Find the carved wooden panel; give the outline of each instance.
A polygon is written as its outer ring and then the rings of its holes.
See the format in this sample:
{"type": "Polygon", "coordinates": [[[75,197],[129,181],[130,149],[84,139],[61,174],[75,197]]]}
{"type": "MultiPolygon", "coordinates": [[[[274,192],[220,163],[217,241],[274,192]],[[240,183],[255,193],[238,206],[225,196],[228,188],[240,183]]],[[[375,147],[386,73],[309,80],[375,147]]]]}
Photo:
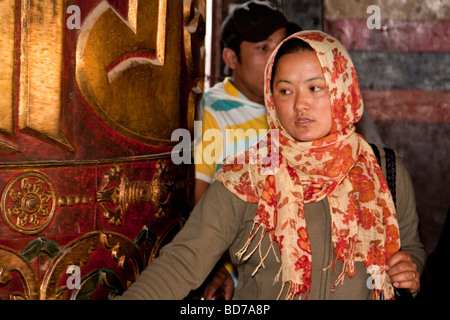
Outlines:
{"type": "Polygon", "coordinates": [[[0,160],[0,299],[106,299],[122,292],[158,254],[159,249],[179,231],[192,206],[193,184],[193,167],[189,165],[174,165],[170,156],[175,142],[170,140],[174,129],[185,128],[192,133],[195,109],[203,89],[204,64],[205,0],[95,0],[91,1],[71,0],[5,0],[0,2],[0,160]]]}

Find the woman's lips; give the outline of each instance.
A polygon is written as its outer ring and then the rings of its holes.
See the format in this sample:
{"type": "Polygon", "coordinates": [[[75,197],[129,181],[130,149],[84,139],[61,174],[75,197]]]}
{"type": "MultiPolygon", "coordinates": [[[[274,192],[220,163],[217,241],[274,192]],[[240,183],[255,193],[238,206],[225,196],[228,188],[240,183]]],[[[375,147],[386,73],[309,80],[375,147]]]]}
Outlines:
{"type": "Polygon", "coordinates": [[[296,125],[301,125],[299,126],[309,124],[312,120],[308,118],[299,118],[301,119],[297,119],[295,122],[296,125]]]}

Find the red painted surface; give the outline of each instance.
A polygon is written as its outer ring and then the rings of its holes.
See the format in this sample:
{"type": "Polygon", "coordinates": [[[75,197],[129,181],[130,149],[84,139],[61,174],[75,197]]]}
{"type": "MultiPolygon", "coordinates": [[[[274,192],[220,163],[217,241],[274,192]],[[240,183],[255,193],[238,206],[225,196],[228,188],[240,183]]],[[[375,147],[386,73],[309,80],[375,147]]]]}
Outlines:
{"type": "MultiPolygon", "coordinates": [[[[79,30],[64,28],[64,51],[62,77],[62,111],[61,124],[62,130],[76,152],[71,152],[34,136],[24,133],[19,129],[17,116],[13,136],[4,137],[20,147],[20,152],[14,153],[0,152],[0,194],[3,193],[9,181],[29,171],[38,172],[47,177],[55,187],[56,203],[62,197],[74,197],[78,196],[91,198],[90,202],[70,205],[58,205],[49,226],[39,234],[27,235],[15,231],[4,222],[0,213],[0,246],[5,247],[20,255],[25,247],[38,238],[46,239],[56,243],[60,250],[64,250],[70,243],[92,232],[115,232],[134,242],[137,235],[146,227],[157,237],[163,236],[168,228],[187,216],[192,205],[193,165],[174,165],[168,155],[159,155],[171,151],[171,146],[154,146],[137,141],[119,134],[106,125],[95,113],[87,103],[79,90],[75,76],[76,52],[79,30]],[[150,202],[140,203],[130,203],[121,224],[113,225],[105,217],[97,201],[97,193],[101,188],[105,174],[116,164],[122,165],[122,173],[130,182],[143,181],[148,182],[154,180],[160,172],[158,160],[167,167],[161,175],[161,181],[167,188],[161,200],[170,193],[169,202],[163,206],[163,213],[160,217],[159,207],[150,202]],[[157,155],[158,156],[143,161],[137,156],[157,155]]],[[[100,245],[91,255],[86,264],[82,266],[82,276],[93,270],[100,268],[108,268],[119,275],[125,287],[130,277],[129,270],[121,270],[112,256],[111,250],[106,250],[100,245]]],[[[29,262],[38,281],[41,281],[53,260],[41,253],[29,262]]],[[[4,284],[0,282],[0,298],[8,299],[10,294],[23,292],[20,277],[14,272],[11,280],[4,284]]],[[[69,0],[64,2],[64,8],[74,4],[80,6],[82,22],[102,0],[84,1],[69,0]]],[[[187,112],[187,102],[191,84],[186,71],[181,80],[183,96],[179,112],[187,112]]],[[[146,267],[153,244],[147,241],[139,247],[141,267],[146,267]]],[[[107,1],[121,16],[126,16],[128,1],[111,0],[107,1]]],[[[15,76],[14,113],[18,114],[19,102],[19,75],[16,71],[15,76]]],[[[92,297],[96,299],[105,299],[108,293],[100,286],[92,297]]],[[[61,274],[60,285],[64,286],[67,275],[61,274]]],[[[17,29],[16,43],[20,43],[20,25],[17,29]]],[[[19,70],[20,59],[16,59],[15,70],[19,70]]],[[[16,47],[16,56],[20,57],[20,48],[16,47]]],[[[180,69],[187,70],[184,64],[180,69]]],[[[182,30],[179,37],[182,41],[182,30]]]]}
{"type": "Polygon", "coordinates": [[[378,121],[399,121],[412,122],[435,123],[450,123],[450,91],[430,91],[408,90],[362,90],[364,105],[373,120],[378,121]]]}

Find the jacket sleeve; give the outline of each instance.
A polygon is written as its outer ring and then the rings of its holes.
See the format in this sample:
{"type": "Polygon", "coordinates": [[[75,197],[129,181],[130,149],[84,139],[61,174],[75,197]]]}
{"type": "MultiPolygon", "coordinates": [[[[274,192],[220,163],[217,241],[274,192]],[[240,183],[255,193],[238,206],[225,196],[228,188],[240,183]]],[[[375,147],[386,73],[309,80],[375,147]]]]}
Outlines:
{"type": "Polygon", "coordinates": [[[236,208],[236,201],[227,201],[228,198],[234,196],[217,182],[211,185],[195,207],[183,228],[170,243],[160,250],[160,254],[140,275],[136,281],[120,296],[115,299],[143,300],[154,299],[175,300],[185,298],[190,291],[200,286],[223,254],[234,240],[238,227],[240,208],[236,208]]]}
{"type": "Polygon", "coordinates": [[[410,254],[412,259],[417,265],[417,270],[422,273],[425,262],[425,252],[422,244],[420,240],[418,228],[419,220],[417,212],[413,185],[409,174],[404,166],[400,157],[396,154],[396,189],[397,199],[396,203],[397,209],[397,216],[399,225],[401,242],[401,250],[410,254]]]}

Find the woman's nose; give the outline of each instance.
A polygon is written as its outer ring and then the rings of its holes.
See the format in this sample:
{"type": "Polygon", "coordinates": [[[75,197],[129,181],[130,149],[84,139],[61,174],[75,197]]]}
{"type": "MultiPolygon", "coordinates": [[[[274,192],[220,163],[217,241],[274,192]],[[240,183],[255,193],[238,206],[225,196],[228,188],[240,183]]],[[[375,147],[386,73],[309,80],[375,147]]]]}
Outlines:
{"type": "Polygon", "coordinates": [[[299,93],[296,97],[294,105],[294,109],[299,112],[303,112],[309,110],[310,106],[310,102],[306,95],[302,93],[299,93]]]}

